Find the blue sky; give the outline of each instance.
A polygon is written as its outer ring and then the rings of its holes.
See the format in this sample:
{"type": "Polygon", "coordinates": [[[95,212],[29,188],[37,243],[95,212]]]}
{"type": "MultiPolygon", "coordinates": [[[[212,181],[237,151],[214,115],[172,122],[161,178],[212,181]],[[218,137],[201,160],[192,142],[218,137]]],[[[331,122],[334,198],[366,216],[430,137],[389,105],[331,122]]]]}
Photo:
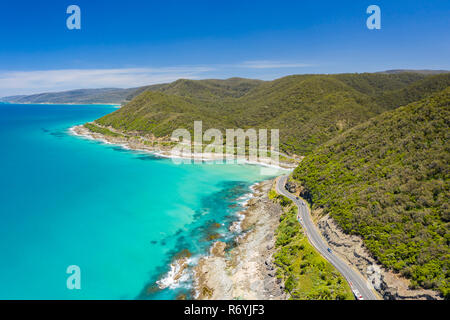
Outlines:
{"type": "Polygon", "coordinates": [[[450,1],[393,1],[362,1],[352,0],[330,1],[203,0],[177,1],[169,0],[159,1],[145,0],[109,1],[60,0],[23,1],[17,0],[0,2],[0,96],[82,88],[113,87],[131,87],[148,84],[172,81],[178,78],[225,78],[235,76],[265,79],[272,79],[291,74],[308,73],[371,72],[397,68],[420,69],[450,69],[450,1]],[[66,7],[76,3],[81,9],[81,30],[68,30],[66,26],[66,7]],[[376,3],[381,9],[381,30],[368,30],[366,26],[366,7],[376,3]]]}

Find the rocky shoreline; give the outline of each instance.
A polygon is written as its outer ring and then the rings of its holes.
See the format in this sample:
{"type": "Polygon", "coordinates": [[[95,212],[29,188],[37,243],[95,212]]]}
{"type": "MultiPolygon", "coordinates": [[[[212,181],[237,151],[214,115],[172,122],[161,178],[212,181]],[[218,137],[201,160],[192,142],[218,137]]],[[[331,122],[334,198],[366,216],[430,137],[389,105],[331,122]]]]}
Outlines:
{"type": "Polygon", "coordinates": [[[280,216],[282,211],[280,205],[275,203],[268,199],[268,193],[275,180],[270,180],[259,183],[254,189],[254,196],[247,204],[246,210],[242,212],[244,219],[240,222],[243,235],[236,239],[236,245],[232,248],[228,248],[224,242],[215,242],[210,251],[210,255],[201,259],[195,269],[195,298],[202,300],[227,300],[236,299],[279,300],[288,298],[280,280],[275,277],[275,267],[272,262],[272,256],[275,250],[275,231],[279,223],[280,216]]]}
{"type": "MultiPolygon", "coordinates": [[[[279,223],[280,216],[282,212],[280,205],[268,199],[268,192],[272,187],[275,180],[267,180],[252,186],[252,196],[245,205],[246,209],[240,213],[241,218],[230,226],[230,232],[240,231],[240,235],[234,241],[234,248],[229,248],[224,242],[216,241],[210,249],[210,255],[200,259],[193,270],[194,284],[193,296],[197,299],[258,299],[265,300],[286,299],[287,297],[280,279],[275,278],[275,267],[272,263],[272,256],[275,251],[275,237],[274,233],[279,223]]],[[[148,152],[165,157],[172,157],[170,152],[172,148],[161,145],[155,147],[144,144],[136,137],[108,136],[90,130],[82,125],[69,129],[74,135],[111,144],[116,144],[128,149],[148,152]]],[[[185,281],[187,276],[192,276],[189,266],[191,262],[188,256],[176,257],[172,263],[169,273],[156,283],[157,288],[162,289],[170,287],[180,281],[185,281]]],[[[279,168],[292,168],[292,163],[282,163],[279,168]]],[[[211,156],[210,160],[215,160],[215,156],[211,156]]],[[[109,128],[114,133],[118,133],[109,128]]]]}
{"type": "MultiPolygon", "coordinates": [[[[235,239],[235,247],[229,248],[225,243],[218,241],[211,247],[209,256],[201,258],[194,270],[195,298],[216,300],[247,299],[266,300],[287,299],[288,297],[283,288],[283,283],[275,277],[275,267],[272,262],[272,256],[275,251],[274,245],[275,237],[274,233],[279,223],[279,219],[282,212],[281,206],[268,199],[268,193],[274,183],[273,179],[256,184],[253,196],[246,205],[246,210],[242,212],[243,218],[230,227],[242,229],[242,235],[235,239]]],[[[313,210],[313,219],[332,250],[341,256],[351,265],[360,271],[363,276],[369,280],[383,299],[433,300],[442,298],[439,293],[431,290],[420,289],[414,290],[409,288],[409,280],[384,268],[375,261],[365,247],[361,238],[345,234],[337,224],[328,216],[323,216],[320,210],[313,210]]],[[[130,138],[107,136],[91,131],[82,125],[71,128],[73,134],[107,143],[121,145],[126,148],[150,152],[167,157],[171,157],[170,152],[171,148],[162,146],[152,147],[142,143],[136,138],[130,138]]],[[[182,277],[187,268],[188,259],[182,259],[173,266],[175,280],[182,277]]],[[[301,190],[294,183],[288,183],[287,187],[290,191],[298,194],[301,190]]],[[[287,163],[283,168],[290,167],[287,163]]]]}
{"type": "MultiPolygon", "coordinates": [[[[124,136],[123,133],[110,127],[105,128],[118,136],[114,136],[106,135],[96,132],[91,131],[83,125],[78,125],[69,129],[74,135],[111,144],[117,144],[127,149],[152,153],[158,156],[175,159],[187,159],[203,161],[220,161],[226,157],[222,154],[208,153],[194,154],[196,153],[174,153],[173,149],[173,145],[167,145],[172,142],[159,138],[151,137],[143,137],[133,133],[128,136],[124,136]]],[[[271,168],[282,169],[294,169],[297,165],[297,161],[289,162],[279,160],[275,164],[271,158],[258,158],[257,162],[248,161],[246,158],[240,158],[236,156],[236,161],[239,163],[255,164],[271,168]]]]}

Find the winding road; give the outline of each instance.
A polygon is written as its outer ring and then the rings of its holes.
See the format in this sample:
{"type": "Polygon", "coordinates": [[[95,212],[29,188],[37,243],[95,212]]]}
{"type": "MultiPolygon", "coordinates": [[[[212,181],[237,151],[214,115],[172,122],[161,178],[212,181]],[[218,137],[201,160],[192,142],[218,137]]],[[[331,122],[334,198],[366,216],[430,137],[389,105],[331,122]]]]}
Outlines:
{"type": "Polygon", "coordinates": [[[342,274],[349,284],[353,292],[358,300],[377,300],[379,299],[371,284],[362,277],[360,273],[348,265],[330,250],[325,240],[321,236],[319,231],[314,224],[311,218],[308,207],[304,201],[286,190],[285,186],[288,176],[286,175],[278,178],[276,185],[276,191],[292,200],[298,207],[298,216],[299,222],[302,226],[307,236],[309,241],[323,257],[327,260],[342,274]]]}

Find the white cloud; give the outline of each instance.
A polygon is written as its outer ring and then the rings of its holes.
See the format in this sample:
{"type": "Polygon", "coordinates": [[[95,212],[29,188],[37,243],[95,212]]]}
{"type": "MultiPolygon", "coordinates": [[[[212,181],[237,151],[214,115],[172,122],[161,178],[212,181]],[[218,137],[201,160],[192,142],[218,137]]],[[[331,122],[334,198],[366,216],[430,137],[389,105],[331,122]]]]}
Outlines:
{"type": "Polygon", "coordinates": [[[59,91],[83,88],[104,88],[108,87],[121,88],[127,88],[159,83],[170,82],[181,78],[194,79],[200,78],[202,74],[215,70],[209,67],[167,67],[165,68],[135,68],[113,69],[73,69],[53,70],[31,71],[12,71],[0,72],[0,96],[39,93],[53,91],[59,91]]]}
{"type": "MultiPolygon", "coordinates": [[[[247,61],[240,63],[225,65],[197,66],[164,67],[154,68],[126,68],[104,69],[71,69],[49,70],[27,71],[0,71],[0,97],[25,94],[26,95],[47,92],[52,92],[78,89],[101,88],[128,88],[160,83],[165,83],[174,81],[181,78],[190,79],[199,79],[204,78],[219,77],[224,74],[235,73],[240,76],[255,75],[244,70],[270,69],[293,69],[312,66],[307,64],[266,60],[256,60],[254,61],[247,61]]],[[[294,72],[291,70],[286,70],[290,73],[294,72]]]]}

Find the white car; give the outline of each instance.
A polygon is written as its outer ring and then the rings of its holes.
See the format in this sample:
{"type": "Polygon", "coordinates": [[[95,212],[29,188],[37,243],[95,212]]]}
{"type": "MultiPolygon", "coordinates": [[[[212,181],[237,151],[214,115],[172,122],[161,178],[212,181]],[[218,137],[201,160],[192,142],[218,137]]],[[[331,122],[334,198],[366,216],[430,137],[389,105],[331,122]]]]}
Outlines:
{"type": "Polygon", "coordinates": [[[364,299],[357,289],[353,289],[353,292],[357,300],[364,300],[364,299]]]}

